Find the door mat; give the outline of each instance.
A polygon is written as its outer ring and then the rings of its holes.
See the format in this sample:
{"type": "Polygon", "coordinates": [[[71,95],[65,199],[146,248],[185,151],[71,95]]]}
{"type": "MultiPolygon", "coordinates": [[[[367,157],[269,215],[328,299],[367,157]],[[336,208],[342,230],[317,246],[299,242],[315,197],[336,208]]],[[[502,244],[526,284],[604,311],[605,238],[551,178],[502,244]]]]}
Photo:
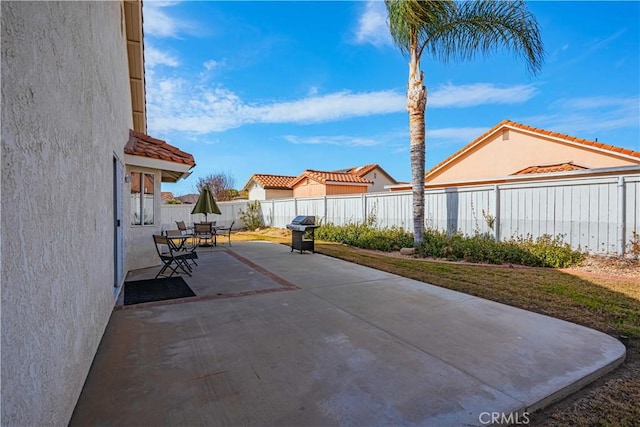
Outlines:
{"type": "Polygon", "coordinates": [[[128,281],[124,283],[124,305],[130,305],[156,301],[175,299],[195,296],[195,294],[182,277],[172,277],[168,278],[164,278],[133,281],[128,281]]]}

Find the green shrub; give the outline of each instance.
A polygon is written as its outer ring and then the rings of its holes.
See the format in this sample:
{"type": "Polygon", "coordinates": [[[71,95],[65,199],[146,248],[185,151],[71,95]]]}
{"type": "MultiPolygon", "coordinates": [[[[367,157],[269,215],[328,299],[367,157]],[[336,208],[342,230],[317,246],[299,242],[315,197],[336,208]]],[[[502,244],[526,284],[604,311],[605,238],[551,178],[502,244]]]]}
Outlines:
{"type": "Polygon", "coordinates": [[[564,243],[562,234],[554,237],[546,234],[541,236],[534,241],[531,236],[515,239],[515,245],[527,252],[539,260],[541,266],[559,268],[563,268],[578,264],[584,259],[584,254],[579,251],[573,250],[568,243],[564,243]]]}
{"type": "Polygon", "coordinates": [[[259,201],[255,200],[247,203],[246,211],[239,210],[239,217],[243,222],[247,230],[251,231],[255,230],[264,226],[262,215],[261,206],[259,201]]]}
{"type": "MultiPolygon", "coordinates": [[[[416,256],[424,258],[428,257],[477,263],[503,264],[507,263],[531,266],[562,268],[577,264],[584,259],[584,254],[571,248],[568,244],[563,242],[562,236],[553,237],[544,235],[534,240],[531,236],[497,243],[490,234],[478,234],[471,237],[466,237],[460,233],[448,234],[440,231],[427,229],[424,233],[422,242],[416,246],[416,256]]],[[[398,250],[403,247],[414,247],[413,235],[397,227],[377,229],[368,224],[356,223],[340,226],[329,223],[322,226],[316,230],[316,238],[362,248],[379,250],[388,252],[398,250]]]]}
{"type": "Polygon", "coordinates": [[[411,234],[398,227],[394,227],[377,229],[368,224],[357,223],[353,223],[342,226],[339,226],[329,223],[323,225],[316,230],[315,235],[317,239],[336,242],[366,249],[373,249],[387,252],[397,250],[403,247],[413,247],[413,238],[411,234]]]}

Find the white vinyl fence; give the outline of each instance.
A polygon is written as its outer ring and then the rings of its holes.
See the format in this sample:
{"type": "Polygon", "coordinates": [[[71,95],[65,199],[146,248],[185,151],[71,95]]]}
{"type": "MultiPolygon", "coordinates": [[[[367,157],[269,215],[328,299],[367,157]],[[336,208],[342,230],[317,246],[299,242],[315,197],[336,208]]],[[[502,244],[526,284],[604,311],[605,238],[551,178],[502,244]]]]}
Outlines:
{"type": "MultiPolygon", "coordinates": [[[[425,191],[425,225],[429,228],[450,233],[460,232],[466,235],[489,233],[499,240],[529,236],[536,238],[545,234],[559,236],[574,248],[602,254],[621,254],[640,231],[640,175],[563,179],[490,185],[432,189],[425,191]]],[[[263,221],[268,226],[283,228],[297,215],[315,215],[317,222],[341,225],[370,220],[378,227],[398,227],[412,231],[412,197],[410,192],[382,192],[364,194],[261,201],[263,221]]],[[[228,225],[235,219],[234,229],[243,228],[238,211],[246,209],[247,201],[219,202],[223,215],[213,215],[218,224],[228,225]]],[[[180,219],[190,223],[204,220],[203,215],[189,215],[193,205],[162,205],[163,225],[180,219]]]]}

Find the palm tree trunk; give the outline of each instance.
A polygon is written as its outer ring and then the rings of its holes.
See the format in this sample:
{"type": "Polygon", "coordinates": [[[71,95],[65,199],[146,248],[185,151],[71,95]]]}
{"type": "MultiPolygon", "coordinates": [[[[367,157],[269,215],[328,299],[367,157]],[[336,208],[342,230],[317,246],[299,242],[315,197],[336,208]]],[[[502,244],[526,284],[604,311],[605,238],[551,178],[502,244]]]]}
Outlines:
{"type": "Polygon", "coordinates": [[[425,210],[424,201],[425,148],[425,112],[427,96],[426,88],[423,83],[423,73],[420,69],[417,41],[417,35],[413,35],[410,53],[409,74],[407,97],[407,108],[409,115],[410,139],[410,155],[412,174],[413,214],[414,243],[422,243],[424,228],[424,214],[425,210]]]}

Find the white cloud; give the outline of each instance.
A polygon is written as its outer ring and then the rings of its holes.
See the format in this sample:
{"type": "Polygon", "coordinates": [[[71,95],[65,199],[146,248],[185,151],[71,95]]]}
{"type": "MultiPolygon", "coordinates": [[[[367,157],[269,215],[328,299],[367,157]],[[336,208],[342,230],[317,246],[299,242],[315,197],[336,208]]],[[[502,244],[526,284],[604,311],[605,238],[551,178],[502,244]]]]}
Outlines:
{"type": "Polygon", "coordinates": [[[225,61],[208,60],[203,64],[207,71],[211,71],[224,65],[225,61]]]}
{"type": "MultiPolygon", "coordinates": [[[[356,93],[345,91],[331,93],[320,96],[311,91],[307,97],[295,100],[276,100],[264,103],[253,103],[243,100],[234,92],[223,87],[211,88],[195,85],[190,81],[179,79],[166,79],[156,81],[156,77],[153,73],[148,76],[147,106],[150,127],[155,131],[177,131],[199,133],[221,132],[230,129],[252,124],[280,124],[284,123],[299,124],[323,123],[383,114],[402,113],[406,111],[405,94],[391,90],[386,90],[356,93]]],[[[428,107],[465,107],[486,104],[501,104],[526,102],[536,92],[532,86],[519,86],[498,88],[490,84],[477,84],[461,86],[448,85],[435,90],[429,98],[428,107]]]]}
{"type": "Polygon", "coordinates": [[[158,65],[164,65],[172,67],[176,67],[179,66],[179,60],[167,52],[163,52],[153,47],[147,43],[144,48],[145,60],[145,65],[152,68],[158,65]]]}
{"type": "Polygon", "coordinates": [[[490,104],[516,104],[525,102],[532,98],[537,92],[536,88],[532,85],[520,85],[498,88],[494,84],[486,83],[479,83],[475,84],[457,86],[450,84],[438,87],[428,95],[428,99],[427,108],[432,107],[455,107],[459,108],[476,106],[490,104]]]}
{"type": "Polygon", "coordinates": [[[383,1],[375,0],[370,0],[365,3],[363,12],[358,21],[357,27],[354,32],[355,42],[359,44],[364,44],[369,43],[377,47],[384,45],[391,45],[392,41],[387,23],[387,13],[385,5],[383,1]]]}
{"type": "Polygon", "coordinates": [[[180,2],[164,1],[143,1],[143,24],[145,36],[166,37],[178,37],[180,32],[187,30],[192,26],[189,23],[170,16],[164,9],[178,4],[180,2]]]}
{"type": "Polygon", "coordinates": [[[309,144],[314,145],[321,144],[341,146],[360,147],[365,147],[377,145],[381,142],[371,138],[346,136],[342,135],[336,136],[306,136],[302,137],[291,135],[284,135],[285,140],[294,144],[309,144]]]}
{"type": "Polygon", "coordinates": [[[262,123],[291,123],[300,124],[336,121],[351,118],[404,111],[404,95],[391,91],[382,91],[359,93],[339,92],[321,96],[312,96],[292,101],[278,101],[268,104],[250,104],[245,102],[230,90],[221,87],[212,89],[195,88],[186,81],[178,79],[167,79],[157,82],[151,80],[148,92],[148,115],[151,127],[156,131],[166,131],[173,130],[200,133],[219,132],[249,124],[262,123]]]}

